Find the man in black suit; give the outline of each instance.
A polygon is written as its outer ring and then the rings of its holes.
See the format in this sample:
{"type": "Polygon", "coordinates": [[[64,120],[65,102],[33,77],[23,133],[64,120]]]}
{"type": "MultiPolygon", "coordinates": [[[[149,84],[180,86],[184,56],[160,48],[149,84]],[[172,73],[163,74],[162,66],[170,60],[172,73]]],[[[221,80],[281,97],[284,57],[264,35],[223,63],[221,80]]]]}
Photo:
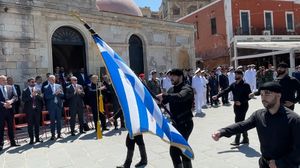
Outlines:
{"type": "Polygon", "coordinates": [[[13,89],[11,86],[7,85],[7,78],[3,75],[1,75],[0,78],[0,124],[0,152],[3,148],[3,143],[4,145],[3,139],[4,133],[5,121],[7,124],[9,140],[10,139],[11,146],[19,146],[21,145],[17,145],[14,138],[14,127],[13,123],[14,115],[14,107],[15,103],[17,100],[17,96],[13,90],[13,89]]]}
{"type": "Polygon", "coordinates": [[[25,111],[28,124],[28,132],[30,139],[30,143],[28,144],[33,144],[33,127],[34,125],[35,133],[35,138],[36,142],[42,142],[42,141],[39,137],[39,124],[40,118],[43,108],[43,95],[40,89],[36,88],[35,85],[35,78],[32,78],[32,77],[28,79],[28,88],[25,88],[23,91],[22,96],[22,100],[24,103],[24,111],[25,111]]]}
{"type": "MultiPolygon", "coordinates": [[[[14,114],[19,114],[19,110],[21,99],[20,100],[21,96],[20,86],[19,85],[15,85],[12,77],[8,77],[7,80],[7,84],[11,86],[12,86],[13,89],[15,93],[16,94],[18,99],[15,103],[14,108],[14,114]]],[[[16,125],[17,124],[19,124],[19,120],[17,117],[15,120],[16,125]]]]}
{"type": "Polygon", "coordinates": [[[83,109],[84,107],[83,98],[85,95],[83,88],[81,85],[77,84],[77,78],[73,76],[72,78],[71,76],[71,85],[67,86],[66,89],[66,99],[68,100],[69,104],[70,113],[71,117],[70,121],[71,133],[72,136],[75,136],[74,127],[75,129],[75,124],[76,114],[78,114],[78,118],[80,126],[80,133],[85,133],[83,130],[83,123],[84,125],[83,116],[83,109]]]}

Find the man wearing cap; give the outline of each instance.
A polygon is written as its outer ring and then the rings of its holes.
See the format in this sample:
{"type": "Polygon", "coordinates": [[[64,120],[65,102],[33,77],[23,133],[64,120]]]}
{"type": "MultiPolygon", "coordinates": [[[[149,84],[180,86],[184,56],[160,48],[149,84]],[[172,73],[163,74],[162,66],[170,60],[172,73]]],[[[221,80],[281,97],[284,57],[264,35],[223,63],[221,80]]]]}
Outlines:
{"type": "Polygon", "coordinates": [[[203,97],[203,83],[201,78],[200,77],[201,73],[201,69],[199,67],[195,72],[195,76],[193,78],[192,82],[192,86],[194,94],[195,100],[195,108],[196,112],[200,114],[201,112],[202,114],[203,97]]]}
{"type": "Polygon", "coordinates": [[[285,62],[278,64],[278,71],[277,69],[278,78],[274,80],[277,82],[285,89],[282,89],[281,94],[281,98],[280,100],[283,105],[292,110],[294,110],[294,104],[300,101],[300,85],[299,81],[295,78],[288,75],[288,66],[285,62]],[[297,92],[297,96],[295,96],[296,94],[297,92]]]}
{"type": "Polygon", "coordinates": [[[152,70],[151,73],[152,77],[147,83],[147,85],[152,92],[156,95],[161,93],[161,88],[159,79],[156,78],[156,70],[152,70]]]}
{"type": "Polygon", "coordinates": [[[143,84],[144,83],[146,86],[147,84],[145,80],[145,75],[143,74],[141,74],[140,73],[139,78],[143,84]]]}
{"type": "Polygon", "coordinates": [[[251,72],[252,79],[252,83],[250,85],[252,92],[255,92],[256,90],[256,82],[257,84],[256,77],[256,71],[255,66],[253,63],[251,66],[251,70],[252,74],[251,72]]]}
{"type": "Polygon", "coordinates": [[[269,82],[262,85],[259,89],[261,96],[262,103],[265,108],[258,110],[251,115],[247,120],[240,122],[236,123],[225,128],[220,129],[212,134],[212,138],[217,141],[222,137],[229,137],[249,130],[253,128],[256,128],[260,143],[260,146],[262,155],[259,160],[259,168],[297,168],[300,164],[300,117],[296,113],[282,105],[280,100],[282,95],[281,93],[282,91],[280,84],[273,82],[269,82]]]}
{"type": "MultiPolygon", "coordinates": [[[[246,114],[249,107],[248,101],[252,98],[253,98],[254,94],[251,92],[250,85],[242,80],[243,76],[243,72],[241,71],[235,71],[235,76],[236,82],[235,82],[225,89],[218,94],[214,96],[213,97],[214,100],[231,91],[233,92],[234,104],[235,121],[236,123],[242,121],[246,120],[245,119],[246,114]]],[[[237,134],[234,142],[231,143],[231,145],[236,146],[240,145],[240,134],[237,134]]],[[[243,133],[243,139],[241,143],[249,143],[248,135],[246,131],[244,132],[243,133]]]]}
{"type": "MultiPolygon", "coordinates": [[[[174,87],[170,88],[167,93],[156,95],[161,100],[163,104],[170,103],[170,110],[173,115],[172,121],[173,120],[172,124],[187,141],[193,129],[194,124],[192,118],[193,118],[193,114],[191,110],[192,109],[192,105],[194,98],[193,89],[188,85],[184,84],[183,77],[184,75],[181,69],[172,69],[171,74],[170,72],[171,77],[171,81],[174,87]]],[[[183,155],[180,149],[176,147],[170,146],[170,154],[174,167],[175,168],[192,168],[192,164],[190,159],[183,155]]]]}
{"type": "MultiPolygon", "coordinates": [[[[230,85],[235,82],[235,77],[234,68],[233,67],[229,67],[229,71],[231,72],[228,73],[229,85],[230,85]]],[[[231,101],[233,101],[233,95],[231,91],[229,94],[229,96],[231,101]]]]}

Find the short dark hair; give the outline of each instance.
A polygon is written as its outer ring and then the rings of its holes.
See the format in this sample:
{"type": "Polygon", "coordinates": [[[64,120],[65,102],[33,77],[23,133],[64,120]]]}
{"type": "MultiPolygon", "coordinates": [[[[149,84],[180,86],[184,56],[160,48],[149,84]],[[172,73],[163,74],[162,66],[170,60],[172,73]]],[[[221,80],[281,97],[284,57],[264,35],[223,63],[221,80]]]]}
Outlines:
{"type": "Polygon", "coordinates": [[[35,80],[41,79],[43,77],[39,76],[36,76],[35,80]]]}
{"type": "Polygon", "coordinates": [[[36,79],[33,77],[29,77],[31,78],[28,78],[27,82],[29,83],[31,81],[36,79]]]}
{"type": "Polygon", "coordinates": [[[14,79],[11,77],[7,77],[7,81],[8,80],[14,79]]]}

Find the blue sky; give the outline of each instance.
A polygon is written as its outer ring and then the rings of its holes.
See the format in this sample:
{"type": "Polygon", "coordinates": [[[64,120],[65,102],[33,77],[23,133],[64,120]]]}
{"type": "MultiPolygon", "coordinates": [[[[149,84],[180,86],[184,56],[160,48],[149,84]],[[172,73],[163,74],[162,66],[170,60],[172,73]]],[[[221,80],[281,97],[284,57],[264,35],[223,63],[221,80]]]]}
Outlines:
{"type": "Polygon", "coordinates": [[[158,11],[161,4],[162,0],[132,0],[140,7],[146,7],[144,6],[150,7],[151,11],[158,11]]]}

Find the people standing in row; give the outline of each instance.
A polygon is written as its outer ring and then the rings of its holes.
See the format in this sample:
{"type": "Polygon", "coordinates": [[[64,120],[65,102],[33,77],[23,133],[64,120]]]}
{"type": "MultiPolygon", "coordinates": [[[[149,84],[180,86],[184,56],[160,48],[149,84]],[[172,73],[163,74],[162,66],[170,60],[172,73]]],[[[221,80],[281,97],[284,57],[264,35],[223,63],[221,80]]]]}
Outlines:
{"type": "Polygon", "coordinates": [[[52,135],[50,140],[54,140],[55,138],[55,120],[57,123],[57,138],[62,138],[61,131],[61,122],[62,110],[63,104],[62,99],[64,95],[61,85],[55,83],[55,76],[50,74],[49,79],[50,84],[44,87],[44,96],[46,100],[46,108],[49,112],[49,113],[51,124],[50,123],[51,129],[51,133],[52,135]]]}
{"type": "Polygon", "coordinates": [[[41,89],[36,87],[35,80],[35,78],[30,78],[26,81],[28,82],[28,87],[23,90],[22,95],[22,100],[24,103],[24,112],[25,112],[28,125],[28,133],[30,140],[29,144],[33,144],[34,142],[34,136],[35,138],[35,142],[42,142],[42,141],[39,137],[39,132],[40,120],[43,108],[43,99],[44,101],[43,95],[41,89]],[[33,134],[33,127],[34,129],[34,133],[36,134],[33,134]]]}
{"type": "MultiPolygon", "coordinates": [[[[172,69],[170,74],[172,83],[174,86],[168,90],[168,92],[157,95],[157,98],[164,104],[170,103],[170,110],[173,114],[173,118],[177,122],[172,124],[178,131],[187,141],[192,131],[194,126],[192,118],[193,118],[193,114],[191,110],[194,99],[193,89],[188,85],[184,83],[183,79],[184,75],[181,69],[172,69]]],[[[192,164],[190,159],[183,155],[180,149],[174,146],[170,146],[170,154],[174,167],[175,168],[192,168],[192,164]]]]}
{"type": "Polygon", "coordinates": [[[80,133],[85,133],[84,129],[83,131],[84,126],[83,113],[84,105],[83,98],[85,95],[85,93],[82,86],[78,84],[77,83],[77,78],[73,76],[72,78],[71,76],[71,85],[67,86],[65,91],[66,97],[66,98],[68,101],[69,108],[70,112],[70,117],[71,115],[70,121],[71,135],[74,136],[75,136],[75,126],[76,114],[78,115],[78,119],[80,127],[80,133]]]}
{"type": "MultiPolygon", "coordinates": [[[[288,68],[289,66],[285,63],[284,62],[277,65],[278,69],[277,74],[278,72],[278,78],[275,79],[275,82],[279,83],[284,89],[281,90],[281,95],[280,102],[286,107],[292,110],[294,110],[295,104],[296,103],[300,101],[300,84],[298,80],[293,77],[290,77],[288,74],[288,68]]],[[[260,95],[258,91],[256,95],[260,95]]]]}
{"type": "Polygon", "coordinates": [[[262,85],[259,89],[261,96],[262,105],[266,108],[258,110],[251,115],[247,120],[236,123],[225,128],[220,129],[212,134],[212,138],[217,141],[222,137],[228,137],[245,132],[251,129],[256,128],[260,143],[261,151],[261,156],[259,160],[259,168],[298,168],[300,164],[300,136],[299,132],[300,128],[300,118],[298,114],[289,109],[284,107],[280,101],[282,94],[282,90],[287,89],[280,86],[280,84],[273,82],[269,82],[262,85]]]}
{"type": "Polygon", "coordinates": [[[16,145],[14,134],[14,123],[13,125],[14,114],[15,108],[14,107],[16,102],[18,98],[13,89],[10,85],[7,85],[7,77],[6,77],[3,75],[1,75],[0,78],[0,87],[1,91],[0,100],[0,126],[0,151],[4,150],[3,149],[4,142],[3,139],[4,135],[4,131],[5,123],[7,123],[8,134],[10,141],[11,147],[16,146],[21,146],[17,144],[16,145]]]}
{"type": "MultiPolygon", "coordinates": [[[[249,107],[249,105],[248,101],[255,96],[254,95],[251,91],[250,86],[250,85],[243,80],[243,72],[241,71],[235,71],[235,78],[236,82],[233,83],[228,87],[222,91],[218,94],[214,95],[213,98],[215,100],[225,94],[227,94],[231,91],[232,91],[234,100],[234,104],[235,122],[245,121],[245,117],[249,107]]],[[[248,135],[246,131],[244,132],[243,133],[243,138],[242,142],[240,142],[240,134],[236,135],[235,141],[230,144],[236,146],[237,146],[241,143],[245,143],[249,143],[248,135]]]]}

